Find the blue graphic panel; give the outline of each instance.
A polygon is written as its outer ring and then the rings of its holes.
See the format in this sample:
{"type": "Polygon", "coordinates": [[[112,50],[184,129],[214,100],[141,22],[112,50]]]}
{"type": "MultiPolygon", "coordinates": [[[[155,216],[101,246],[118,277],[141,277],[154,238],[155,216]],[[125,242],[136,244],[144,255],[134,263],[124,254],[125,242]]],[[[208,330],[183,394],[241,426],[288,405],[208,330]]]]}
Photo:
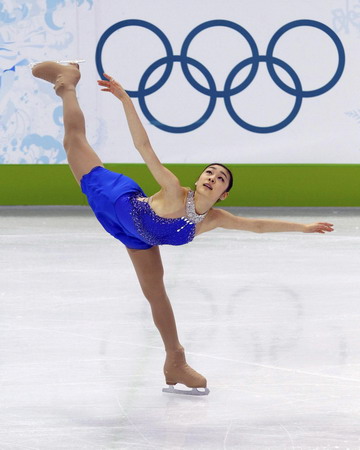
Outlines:
{"type": "Polygon", "coordinates": [[[59,105],[60,101],[53,93],[52,87],[32,77],[28,64],[44,59],[63,59],[64,52],[71,51],[77,39],[75,27],[68,26],[64,18],[69,11],[73,12],[82,7],[88,11],[93,7],[93,0],[13,0],[0,3],[0,163],[29,164],[63,163],[67,160],[62,144],[63,127],[62,120],[62,109],[59,105]],[[49,136],[42,136],[33,133],[45,129],[49,136]]]}

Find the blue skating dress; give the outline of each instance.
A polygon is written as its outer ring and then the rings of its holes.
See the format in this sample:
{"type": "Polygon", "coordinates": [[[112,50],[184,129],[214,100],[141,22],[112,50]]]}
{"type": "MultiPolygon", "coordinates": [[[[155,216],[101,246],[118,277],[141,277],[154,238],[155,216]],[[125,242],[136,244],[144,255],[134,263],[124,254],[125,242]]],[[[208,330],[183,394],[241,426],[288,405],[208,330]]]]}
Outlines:
{"type": "Polygon", "coordinates": [[[146,201],[137,200],[141,197],[147,197],[139,185],[132,179],[122,174],[113,172],[102,167],[97,166],[81,178],[81,190],[87,197],[89,204],[97,218],[105,230],[129,248],[138,249],[148,249],[155,245],[182,245],[194,240],[196,224],[203,220],[207,214],[198,215],[195,211],[194,198],[194,191],[189,191],[186,203],[186,216],[179,218],[164,218],[157,215],[146,201]]]}

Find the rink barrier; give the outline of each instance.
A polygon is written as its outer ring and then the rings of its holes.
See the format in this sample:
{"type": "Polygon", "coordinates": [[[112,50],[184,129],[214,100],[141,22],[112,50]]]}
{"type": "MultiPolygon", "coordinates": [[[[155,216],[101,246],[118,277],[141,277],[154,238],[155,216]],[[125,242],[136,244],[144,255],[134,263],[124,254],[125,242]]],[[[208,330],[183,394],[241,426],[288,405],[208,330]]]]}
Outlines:
{"type": "MultiPolygon", "coordinates": [[[[234,186],[228,199],[221,203],[221,206],[241,206],[316,207],[355,207],[360,206],[360,164],[228,164],[234,175],[234,186]]],[[[20,165],[2,164],[0,168],[1,187],[0,194],[0,205],[87,205],[86,198],[81,192],[67,165],[20,165]]],[[[108,169],[124,173],[139,183],[147,194],[151,196],[159,187],[144,164],[110,164],[104,164],[108,169]]],[[[201,164],[164,164],[177,175],[183,186],[193,187],[193,183],[207,163],[201,164]]]]}

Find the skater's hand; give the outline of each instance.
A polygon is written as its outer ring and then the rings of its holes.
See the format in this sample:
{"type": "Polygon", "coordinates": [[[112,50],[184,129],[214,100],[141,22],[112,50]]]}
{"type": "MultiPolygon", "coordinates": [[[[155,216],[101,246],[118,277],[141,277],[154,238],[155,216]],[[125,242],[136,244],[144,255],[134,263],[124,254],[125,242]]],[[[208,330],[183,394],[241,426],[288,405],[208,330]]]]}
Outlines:
{"type": "Polygon", "coordinates": [[[102,91],[106,92],[110,92],[122,101],[127,98],[128,98],[128,95],[123,87],[115,80],[109,75],[108,75],[104,73],[104,77],[108,79],[106,80],[98,80],[98,85],[103,87],[102,91]]]}
{"type": "Polygon", "coordinates": [[[326,232],[330,232],[334,231],[333,226],[333,224],[327,223],[320,222],[316,223],[310,224],[305,225],[304,233],[320,233],[324,234],[326,232]]]}

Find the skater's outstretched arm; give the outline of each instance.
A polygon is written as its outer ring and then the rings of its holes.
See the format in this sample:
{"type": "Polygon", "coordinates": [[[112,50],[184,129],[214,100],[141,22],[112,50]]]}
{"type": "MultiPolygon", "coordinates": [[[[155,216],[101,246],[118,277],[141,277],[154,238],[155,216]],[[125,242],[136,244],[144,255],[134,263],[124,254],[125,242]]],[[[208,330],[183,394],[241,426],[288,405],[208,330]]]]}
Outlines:
{"type": "Polygon", "coordinates": [[[228,229],[232,229],[250,231],[258,233],[275,232],[293,232],[316,233],[323,233],[333,231],[333,224],[324,222],[320,222],[309,224],[305,224],[274,220],[245,218],[236,216],[227,211],[220,209],[214,209],[212,221],[214,228],[219,227],[228,229]]]}
{"type": "Polygon", "coordinates": [[[146,132],[135,109],[131,99],[122,86],[110,76],[106,74],[103,75],[108,79],[106,80],[98,80],[98,85],[102,87],[102,91],[106,92],[110,92],[122,102],[130,131],[135,147],[139,152],[155,179],[162,188],[166,190],[180,190],[180,183],[177,177],[170,171],[161,164],[151,145],[150,141],[146,132]]]}

